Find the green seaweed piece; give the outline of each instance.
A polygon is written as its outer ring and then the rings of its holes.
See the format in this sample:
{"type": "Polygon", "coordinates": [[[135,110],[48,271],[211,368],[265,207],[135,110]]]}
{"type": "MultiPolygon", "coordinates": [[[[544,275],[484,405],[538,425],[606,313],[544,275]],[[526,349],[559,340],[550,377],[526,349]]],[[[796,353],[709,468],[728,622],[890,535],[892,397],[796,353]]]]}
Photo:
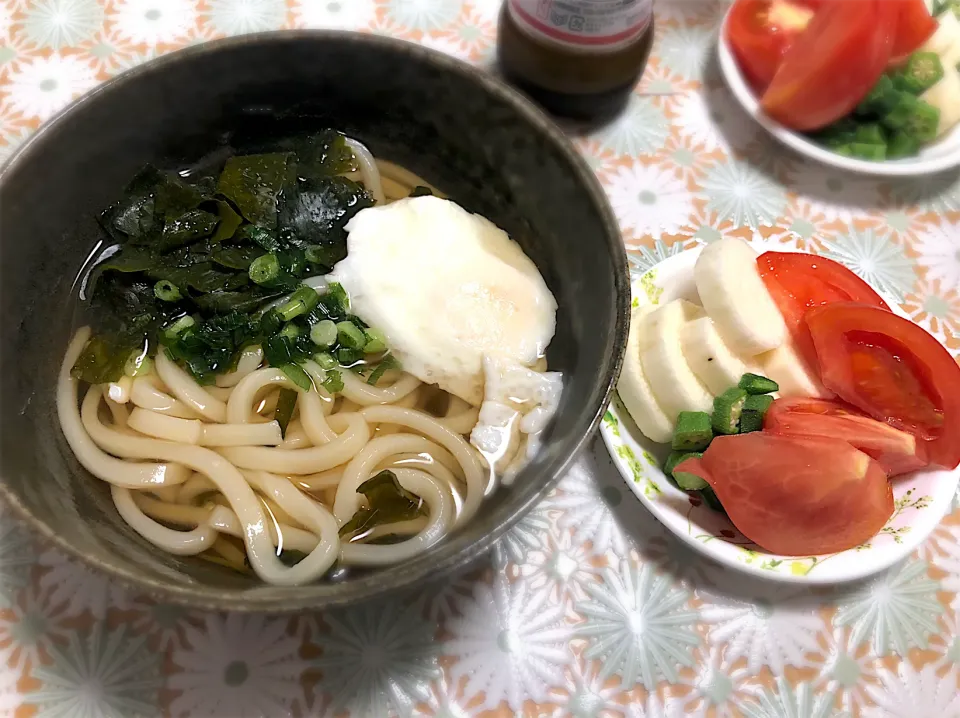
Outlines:
{"type": "Polygon", "coordinates": [[[350,541],[361,537],[377,526],[413,519],[426,514],[425,508],[421,499],[401,486],[393,471],[383,470],[357,487],[357,493],[364,495],[367,501],[367,506],[361,507],[346,524],[341,527],[339,535],[342,540],[350,541]]]}
{"type": "Polygon", "coordinates": [[[235,156],[228,159],[218,181],[217,192],[231,202],[245,219],[253,224],[269,229],[274,229],[277,225],[277,199],[287,181],[288,175],[288,166],[291,156],[287,153],[268,153],[263,154],[235,156]]]}

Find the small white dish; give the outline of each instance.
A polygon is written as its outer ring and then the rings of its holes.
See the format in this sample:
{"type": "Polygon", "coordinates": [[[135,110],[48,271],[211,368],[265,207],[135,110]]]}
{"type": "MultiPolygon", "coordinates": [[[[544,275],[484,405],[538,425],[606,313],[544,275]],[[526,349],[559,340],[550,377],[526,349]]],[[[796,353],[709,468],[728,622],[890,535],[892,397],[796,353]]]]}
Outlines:
{"type": "Polygon", "coordinates": [[[926,147],[915,157],[875,162],[840,155],[814,142],[802,134],[789,129],[763,112],[758,98],[741,72],[737,61],[727,40],[726,28],[730,15],[729,10],[721,27],[718,43],[718,58],[723,77],[733,94],[748,114],[779,141],[801,154],[827,165],[855,173],[879,176],[913,176],[934,173],[960,166],[960,124],[938,141],[926,147]]]}
{"type": "MultiPolygon", "coordinates": [[[[816,556],[783,556],[771,554],[751,542],[738,531],[724,514],[714,511],[674,485],[664,474],[661,468],[670,447],[652,442],[641,433],[615,393],[601,424],[601,435],[617,468],[632,491],[659,521],[694,549],[727,566],[761,577],[783,582],[817,585],[840,583],[860,579],[885,569],[911,554],[937,526],[949,508],[960,480],[960,470],[924,470],[892,480],[895,511],[883,529],[866,544],[839,553],[816,556]]],[[[681,297],[699,303],[692,270],[701,248],[694,248],[664,260],[632,283],[632,307],[647,303],[657,306],[681,297]]],[[[885,299],[899,313],[896,302],[885,299]]]]}

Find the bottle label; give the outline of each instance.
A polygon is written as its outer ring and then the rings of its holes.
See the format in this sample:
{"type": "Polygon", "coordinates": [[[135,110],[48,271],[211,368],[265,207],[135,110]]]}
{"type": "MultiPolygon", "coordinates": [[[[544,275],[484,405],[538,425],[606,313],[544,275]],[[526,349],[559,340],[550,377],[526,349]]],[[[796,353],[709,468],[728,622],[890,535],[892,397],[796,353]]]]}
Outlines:
{"type": "Polygon", "coordinates": [[[583,51],[595,50],[605,52],[630,44],[646,29],[652,18],[652,0],[507,0],[507,6],[511,17],[518,26],[529,35],[583,51]]]}

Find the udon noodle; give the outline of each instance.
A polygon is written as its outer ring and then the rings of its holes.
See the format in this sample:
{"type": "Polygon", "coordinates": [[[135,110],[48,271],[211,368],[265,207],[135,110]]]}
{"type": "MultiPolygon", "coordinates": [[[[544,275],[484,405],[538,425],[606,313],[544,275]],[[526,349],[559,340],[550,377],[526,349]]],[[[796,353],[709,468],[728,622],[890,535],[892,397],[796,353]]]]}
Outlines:
{"type": "MultiPolygon", "coordinates": [[[[162,350],[157,352],[152,369],[110,383],[85,385],[70,373],[90,336],[89,326],[76,331],[63,360],[57,387],[57,406],[61,427],[77,459],[91,474],[109,484],[112,498],[120,517],[146,541],[174,555],[203,557],[241,571],[252,571],[263,580],[274,585],[294,585],[314,581],[337,565],[372,567],[397,563],[426,550],[475,515],[496,474],[467,437],[478,421],[479,408],[399,370],[388,371],[377,387],[348,371],[343,372],[343,389],[334,397],[323,387],[323,370],[311,360],[302,365],[314,384],[308,391],[294,383],[281,370],[267,365],[260,345],[244,348],[232,371],[217,376],[215,384],[202,386],[162,350]],[[359,486],[384,468],[391,470],[402,487],[421,500],[424,516],[375,527],[347,542],[338,533],[364,504],[359,486]],[[274,416],[280,389],[295,389],[299,400],[284,437],[274,416]],[[294,562],[280,560],[291,551],[300,558],[294,562]]],[[[373,158],[365,147],[352,140],[348,143],[359,161],[356,176],[380,204],[408,196],[413,186],[427,184],[402,168],[373,158]]],[[[322,289],[322,276],[305,283],[322,289]]]]}

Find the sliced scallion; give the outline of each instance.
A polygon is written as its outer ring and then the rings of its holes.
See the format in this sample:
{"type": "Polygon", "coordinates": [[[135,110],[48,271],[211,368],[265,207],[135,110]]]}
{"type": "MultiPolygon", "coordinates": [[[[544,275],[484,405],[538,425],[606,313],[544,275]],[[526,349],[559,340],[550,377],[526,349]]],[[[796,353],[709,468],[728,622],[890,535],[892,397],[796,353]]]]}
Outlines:
{"type": "Polygon", "coordinates": [[[387,348],[385,335],[379,330],[374,328],[370,328],[365,331],[366,342],[363,348],[365,354],[376,354],[384,352],[387,348]]]}
{"type": "Polygon", "coordinates": [[[191,315],[185,315],[175,321],[164,330],[164,334],[168,339],[173,339],[180,335],[186,329],[195,325],[195,321],[191,315]]]}
{"type": "Polygon", "coordinates": [[[321,347],[330,347],[337,341],[338,331],[336,323],[330,320],[322,320],[310,328],[310,337],[313,343],[321,347]]]}
{"type": "Polygon", "coordinates": [[[260,256],[251,263],[248,272],[249,276],[252,281],[260,285],[267,284],[277,279],[280,273],[280,264],[276,254],[271,253],[260,256]]]}
{"type": "Polygon", "coordinates": [[[354,349],[358,350],[363,349],[367,341],[363,331],[352,322],[348,321],[341,321],[336,324],[338,335],[338,339],[341,345],[348,349],[354,349]]]}
{"type": "Polygon", "coordinates": [[[276,310],[279,316],[285,321],[289,321],[299,316],[309,313],[317,305],[319,298],[315,290],[306,285],[301,285],[290,297],[287,301],[280,305],[276,310]]]}
{"type": "Polygon", "coordinates": [[[182,296],[178,287],[170,280],[162,279],[157,282],[154,286],[154,293],[156,297],[162,301],[173,302],[180,300],[182,296]]]}

